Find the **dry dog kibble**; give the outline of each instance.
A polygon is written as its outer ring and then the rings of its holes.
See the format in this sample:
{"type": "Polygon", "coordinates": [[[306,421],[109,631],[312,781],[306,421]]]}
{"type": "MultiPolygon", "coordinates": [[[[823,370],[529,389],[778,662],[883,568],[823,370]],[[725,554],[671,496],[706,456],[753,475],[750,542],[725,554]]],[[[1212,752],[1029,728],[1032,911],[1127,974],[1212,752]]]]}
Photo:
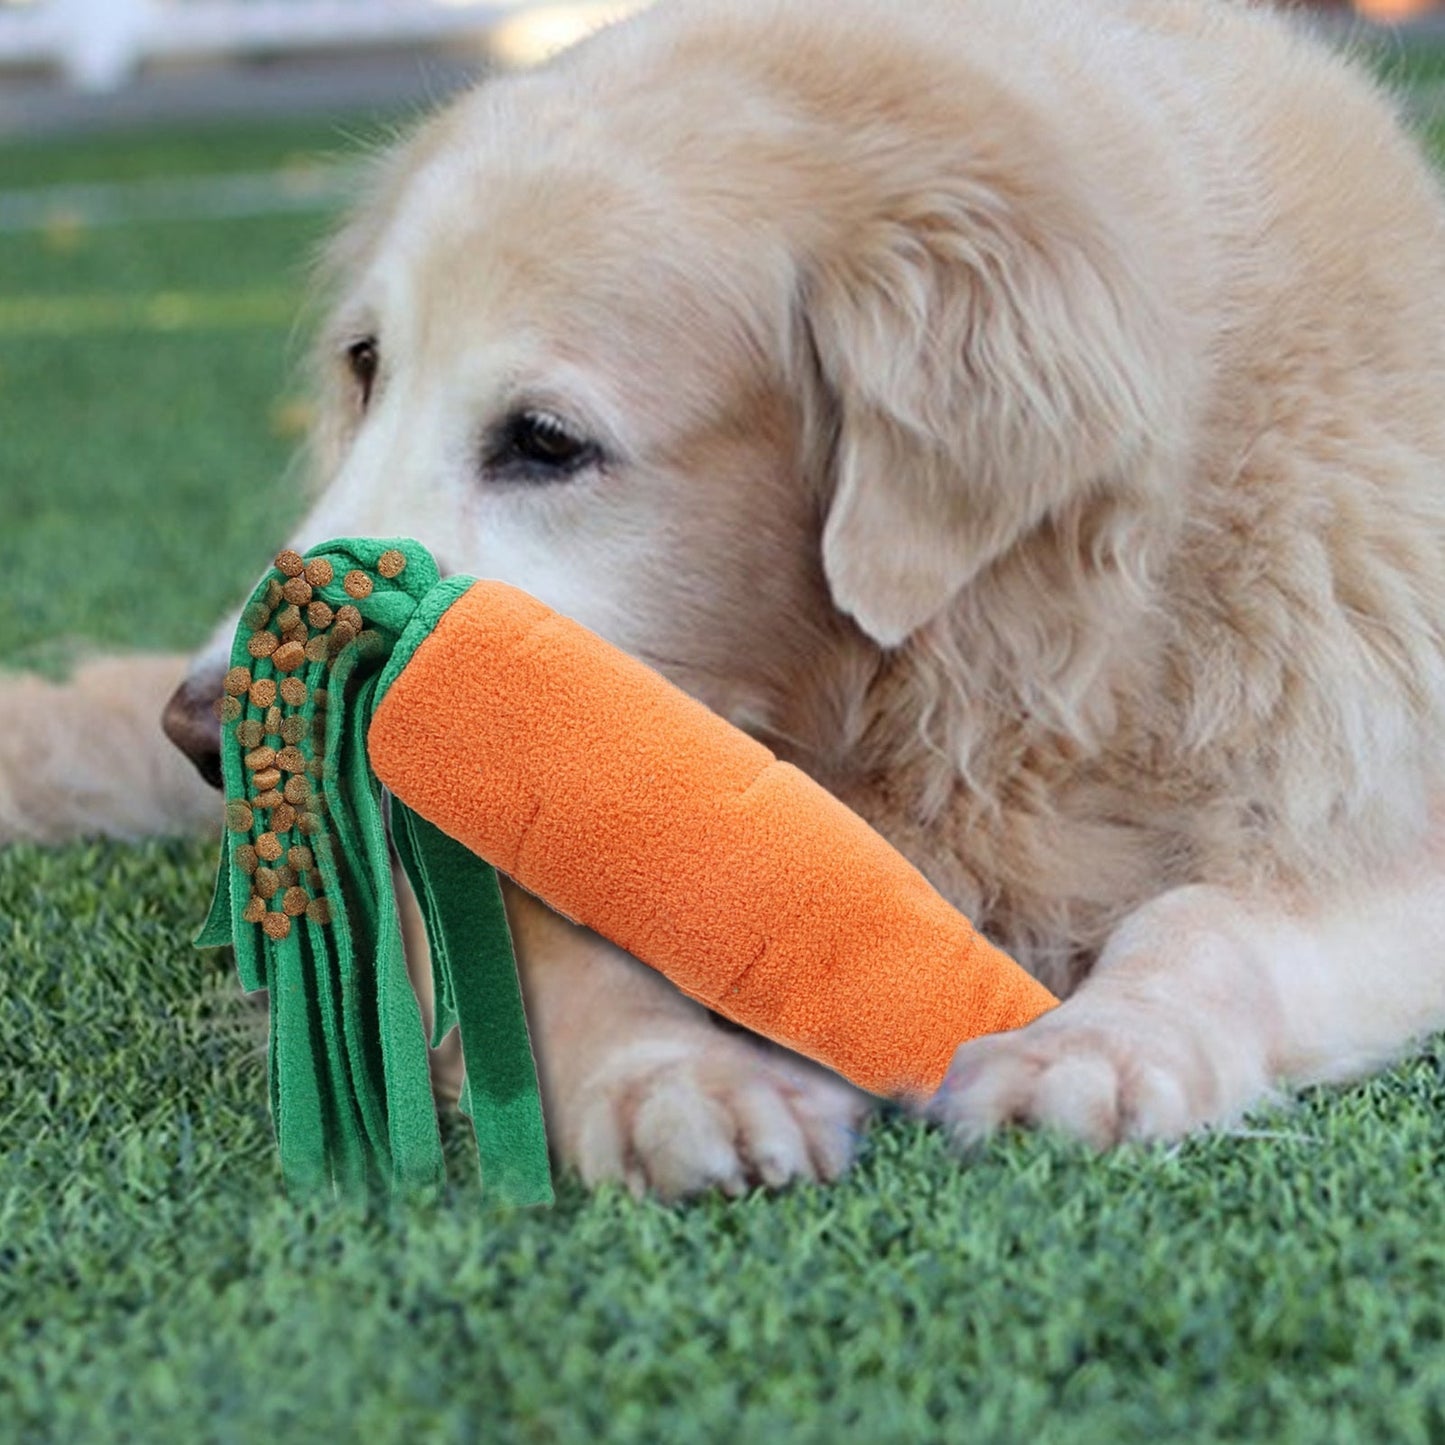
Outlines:
{"type": "Polygon", "coordinates": [[[291,930],[291,920],[285,913],[267,912],[262,921],[262,926],[267,936],[276,941],[282,941],[288,937],[291,930]]]}
{"type": "Polygon", "coordinates": [[[305,890],[299,887],[293,887],[286,890],[283,897],[282,906],[284,912],[294,917],[304,915],[307,911],[310,900],[305,890]]]}
{"type": "Polygon", "coordinates": [[[275,869],[278,886],[283,890],[297,886],[299,879],[298,871],[288,864],[275,869]]]}
{"type": "Polygon", "coordinates": [[[299,707],[304,705],[307,699],[307,690],[305,685],[299,678],[289,677],[282,680],[279,690],[284,703],[293,707],[299,707]]]}
{"type": "Polygon", "coordinates": [[[241,716],[242,706],[238,698],[231,696],[225,696],[218,699],[212,706],[213,712],[224,725],[235,721],[241,716]]]}
{"type": "Polygon", "coordinates": [[[223,685],[223,691],[228,695],[238,698],[247,694],[252,684],[252,676],[249,670],[243,666],[237,666],[230,669],[226,674],[223,685]]]}
{"type": "Polygon", "coordinates": [[[286,672],[293,672],[305,664],[306,658],[303,644],[292,639],[282,644],[275,652],[273,662],[277,669],[286,672]]]}
{"type": "Polygon", "coordinates": [[[255,681],[252,685],[250,691],[250,700],[253,705],[262,709],[268,708],[275,702],[276,694],[276,686],[274,681],[268,678],[255,681]]]}
{"type": "Polygon", "coordinates": [[[307,760],[298,748],[291,746],[282,749],[275,757],[276,765],[285,772],[294,774],[305,772],[307,760]]]}
{"type": "Polygon", "coordinates": [[[302,741],[307,733],[307,725],[305,717],[294,715],[283,720],[280,731],[280,736],[285,743],[294,745],[302,741]]]}
{"type": "Polygon", "coordinates": [[[343,588],[348,595],[354,598],[363,599],[370,595],[373,589],[373,584],[370,579],[365,573],[358,570],[349,571],[343,581],[343,588]]]}
{"type": "Polygon", "coordinates": [[[239,846],[235,851],[235,861],[242,871],[248,874],[253,874],[258,868],[258,856],[253,846],[247,844],[239,846]]]}
{"type": "Polygon", "coordinates": [[[319,663],[326,660],[330,651],[328,637],[325,633],[318,633],[307,641],[303,649],[306,660],[313,663],[319,663]]]}
{"type": "Polygon", "coordinates": [[[304,836],[313,836],[321,830],[321,820],[318,814],[311,812],[302,812],[298,814],[296,827],[304,836]]]}
{"type": "Polygon", "coordinates": [[[330,640],[329,649],[332,655],[338,654],[353,641],[357,634],[356,630],[347,623],[338,621],[333,627],[328,635],[330,640]]]}
{"type": "Polygon", "coordinates": [[[273,804],[270,819],[272,828],[279,833],[289,832],[295,826],[297,811],[293,806],[283,800],[273,804]]]}
{"type": "Polygon", "coordinates": [[[297,606],[303,606],[310,602],[312,595],[312,587],[303,576],[291,577],[283,587],[283,596],[287,602],[297,606]]]}
{"type": "Polygon", "coordinates": [[[283,856],[284,848],[274,832],[269,831],[260,835],[256,841],[255,847],[259,857],[269,863],[273,863],[277,861],[283,856]]]}
{"type": "Polygon", "coordinates": [[[280,770],[273,766],[256,772],[252,780],[255,787],[261,792],[265,792],[275,788],[280,784],[281,778],[280,770]]]}
{"type": "Polygon", "coordinates": [[[258,867],[253,877],[252,884],[255,893],[264,900],[270,900],[279,889],[281,885],[279,877],[276,871],[267,867],[258,867]]]}
{"type": "Polygon", "coordinates": [[[406,566],[406,557],[400,550],[390,549],[382,554],[377,560],[376,567],[377,572],[384,578],[389,580],[400,574],[406,566]]]}
{"type": "MultiPolygon", "coordinates": [[[[271,810],[279,807],[285,801],[282,793],[277,789],[270,789],[257,794],[252,801],[254,806],[266,810],[271,810]]],[[[272,825],[274,830],[275,823],[273,818],[272,825]]]]}
{"type": "Polygon", "coordinates": [[[275,619],[277,630],[283,635],[294,630],[301,625],[301,613],[298,607],[289,604],[279,613],[275,619]]]}
{"type": "Polygon", "coordinates": [[[271,768],[276,765],[277,757],[276,751],[265,745],[252,750],[245,755],[244,764],[247,769],[254,772],[260,772],[271,768]]]}
{"type": "Polygon", "coordinates": [[[313,588],[327,585],[333,580],[334,572],[331,563],[323,558],[317,558],[307,563],[303,575],[313,588]]]}
{"type": "Polygon", "coordinates": [[[278,640],[275,635],[268,631],[259,630],[252,633],[247,645],[249,654],[258,659],[270,656],[277,650],[278,640]]]}
{"type": "Polygon", "coordinates": [[[353,604],[347,603],[338,608],[336,612],[336,622],[347,626],[354,632],[359,632],[364,625],[361,613],[353,604]]]}
{"type": "Polygon", "coordinates": [[[264,724],[267,735],[278,735],[282,721],[282,713],[278,706],[272,705],[267,708],[264,724]]]}
{"type": "Polygon", "coordinates": [[[241,915],[244,921],[254,924],[261,923],[267,912],[265,901],[259,897],[253,895],[248,901],[243,910],[241,915]]]}
{"type": "Polygon", "coordinates": [[[318,629],[324,629],[330,626],[334,618],[333,610],[327,603],[318,600],[310,603],[307,608],[307,620],[311,627],[318,629]]]}
{"type": "Polygon", "coordinates": [[[300,872],[305,872],[313,869],[315,861],[313,849],[302,845],[295,845],[289,851],[287,857],[288,865],[300,872]]]}
{"type": "Polygon", "coordinates": [[[259,600],[249,605],[241,615],[245,625],[254,630],[264,629],[269,623],[273,609],[264,602],[259,600]]]}
{"type": "Polygon", "coordinates": [[[332,916],[329,901],[322,897],[311,899],[306,911],[306,915],[309,921],[315,924],[323,926],[330,923],[332,916]]]}
{"type": "Polygon", "coordinates": [[[228,803],[225,810],[226,824],[229,831],[242,832],[249,832],[254,822],[254,815],[250,806],[242,801],[228,803]]]}
{"type": "Polygon", "coordinates": [[[239,723],[236,730],[236,739],[240,746],[247,749],[251,749],[260,745],[265,735],[260,720],[249,719],[239,723]]]}
{"type": "Polygon", "coordinates": [[[293,550],[285,549],[275,559],[275,567],[288,578],[295,578],[302,575],[306,566],[300,555],[293,550]]]}
{"type": "Polygon", "coordinates": [[[304,807],[310,801],[312,790],[309,781],[303,776],[292,776],[286,782],[283,790],[286,801],[296,807],[304,807]]]}

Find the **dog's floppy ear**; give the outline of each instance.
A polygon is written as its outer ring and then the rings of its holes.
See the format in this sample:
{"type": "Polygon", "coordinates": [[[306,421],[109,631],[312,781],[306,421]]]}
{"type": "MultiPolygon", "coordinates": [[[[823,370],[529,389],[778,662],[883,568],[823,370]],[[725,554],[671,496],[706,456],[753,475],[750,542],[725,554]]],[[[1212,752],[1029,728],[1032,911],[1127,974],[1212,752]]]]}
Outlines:
{"type": "Polygon", "coordinates": [[[836,604],[882,645],[895,645],[943,610],[976,575],[1057,510],[1090,488],[1106,488],[1124,477],[1174,411],[1170,322],[1124,240],[1077,190],[1055,193],[1034,183],[1011,194],[995,181],[973,178],[928,185],[887,184],[867,215],[816,257],[803,282],[802,312],[836,425],[833,490],[822,537],[824,570],[836,604]]]}

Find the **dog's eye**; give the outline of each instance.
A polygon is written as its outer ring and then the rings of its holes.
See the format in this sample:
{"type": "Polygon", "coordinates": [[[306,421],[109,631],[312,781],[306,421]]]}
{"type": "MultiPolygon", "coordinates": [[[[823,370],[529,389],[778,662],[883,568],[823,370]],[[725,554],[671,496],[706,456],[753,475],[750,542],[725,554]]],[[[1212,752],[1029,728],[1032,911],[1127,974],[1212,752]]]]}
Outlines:
{"type": "Polygon", "coordinates": [[[347,364],[359,390],[362,408],[366,407],[369,403],[380,364],[380,356],[378,344],[375,337],[365,337],[351,344],[346,351],[347,364]]]}
{"type": "Polygon", "coordinates": [[[488,466],[495,471],[520,473],[549,479],[567,476],[599,460],[600,448],[574,430],[569,424],[553,413],[541,410],[527,410],[516,413],[505,422],[488,458],[488,466]]]}

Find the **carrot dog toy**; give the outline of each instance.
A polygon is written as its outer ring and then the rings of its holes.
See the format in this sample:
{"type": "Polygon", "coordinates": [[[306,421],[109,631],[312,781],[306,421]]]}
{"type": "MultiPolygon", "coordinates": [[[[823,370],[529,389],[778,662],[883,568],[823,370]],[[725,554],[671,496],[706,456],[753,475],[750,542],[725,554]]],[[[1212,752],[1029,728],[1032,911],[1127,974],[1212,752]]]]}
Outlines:
{"type": "Polygon", "coordinates": [[[546,1202],[552,1195],[538,1089],[497,869],[568,917],[605,935],[719,1013],[825,1063],[871,1092],[902,1097],[932,1094],[963,1040],[1021,1026],[1056,1003],[1045,989],[988,942],[868,825],[809,778],[629,656],[524,593],[498,582],[440,577],[429,553],[411,541],[347,540],[280,556],[251,599],[235,641],[221,706],[226,822],[216,895],[198,944],[233,944],[242,985],[271,992],[270,1092],[283,1172],[292,1187],[356,1191],[370,1184],[425,1185],[441,1179],[442,1159],[418,1006],[405,968],[387,835],[421,902],[431,946],[436,1002],[433,1044],[458,1025],[468,1079],[461,1104],[473,1119],[485,1187],[506,1203],[546,1202]]]}

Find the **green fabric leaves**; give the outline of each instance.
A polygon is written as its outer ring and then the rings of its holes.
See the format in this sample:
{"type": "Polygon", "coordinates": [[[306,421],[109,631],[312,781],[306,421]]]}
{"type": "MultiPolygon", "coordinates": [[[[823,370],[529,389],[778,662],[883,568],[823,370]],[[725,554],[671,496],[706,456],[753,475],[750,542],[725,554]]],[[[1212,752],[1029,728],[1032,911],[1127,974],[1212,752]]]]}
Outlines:
{"type": "Polygon", "coordinates": [[[383,792],[367,761],[366,737],[373,711],[400,668],[472,578],[440,579],[430,554],[413,541],[346,540],[325,544],[306,556],[283,553],[255,591],[236,636],[222,707],[222,761],[227,817],[214,900],[198,946],[233,944],[242,987],[270,993],[269,1075],[271,1102],[283,1174],[292,1191],[357,1195],[376,1187],[410,1190],[440,1185],[444,1169],[420,1010],[406,970],[388,835],[421,903],[430,945],[436,1009],[433,1045],[457,1025],[468,1074],[461,1107],[473,1118],[487,1198],[512,1206],[551,1202],[552,1192],[536,1074],[498,879],[493,868],[383,792]]]}

